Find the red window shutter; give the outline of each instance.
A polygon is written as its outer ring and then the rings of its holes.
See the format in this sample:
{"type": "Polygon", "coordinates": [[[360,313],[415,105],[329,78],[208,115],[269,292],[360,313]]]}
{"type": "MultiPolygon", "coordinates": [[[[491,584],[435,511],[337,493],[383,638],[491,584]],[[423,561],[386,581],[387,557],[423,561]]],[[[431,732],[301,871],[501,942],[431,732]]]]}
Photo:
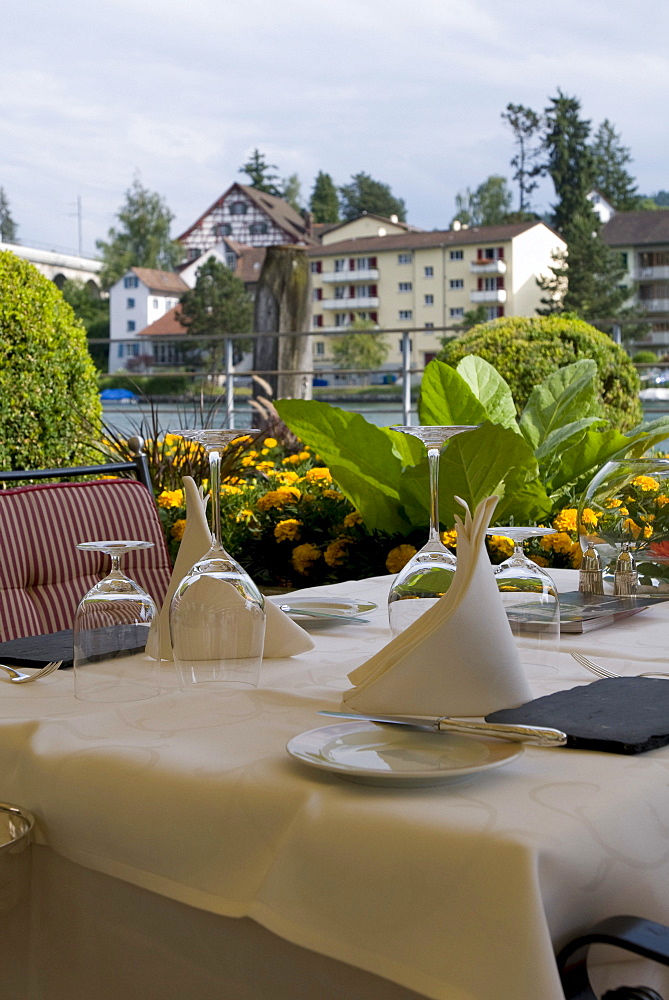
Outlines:
{"type": "Polygon", "coordinates": [[[378,293],[377,290],[377,286],[376,284],[372,284],[371,286],[370,284],[370,297],[376,297],[378,293]]]}
{"type": "Polygon", "coordinates": [[[319,315],[315,316],[315,323],[316,327],[322,327],[323,323],[323,317],[322,315],[319,315]]]}
{"type": "Polygon", "coordinates": [[[322,261],[318,260],[320,261],[317,261],[317,273],[322,273],[322,261]]]}
{"type": "Polygon", "coordinates": [[[349,270],[351,271],[355,270],[356,264],[356,262],[354,258],[350,258],[349,261],[349,270]]]}
{"type": "Polygon", "coordinates": [[[498,277],[497,280],[497,288],[500,289],[504,289],[504,277],[498,277]]]}
{"type": "Polygon", "coordinates": [[[478,247],[477,252],[477,260],[481,260],[484,259],[483,256],[483,249],[478,247]]]}
{"type": "Polygon", "coordinates": [[[318,300],[322,300],[322,289],[320,288],[317,289],[317,294],[316,296],[318,300]]]}
{"type": "Polygon", "coordinates": [[[499,247],[497,253],[498,259],[504,259],[504,249],[503,247],[499,247]]]}
{"type": "Polygon", "coordinates": [[[499,308],[498,306],[498,318],[504,317],[505,313],[505,311],[504,306],[500,306],[499,308]]]}
{"type": "Polygon", "coordinates": [[[349,285],[349,298],[354,298],[355,296],[355,286],[351,285],[350,287],[349,285]]]}
{"type": "Polygon", "coordinates": [[[370,318],[375,324],[378,320],[378,315],[376,311],[372,311],[371,313],[370,311],[370,318]]]}
{"type": "Polygon", "coordinates": [[[377,258],[375,257],[371,257],[370,260],[370,268],[376,268],[377,266],[377,258]]]}
{"type": "Polygon", "coordinates": [[[479,291],[483,290],[483,280],[480,276],[477,280],[478,280],[478,289],[479,291]]]}

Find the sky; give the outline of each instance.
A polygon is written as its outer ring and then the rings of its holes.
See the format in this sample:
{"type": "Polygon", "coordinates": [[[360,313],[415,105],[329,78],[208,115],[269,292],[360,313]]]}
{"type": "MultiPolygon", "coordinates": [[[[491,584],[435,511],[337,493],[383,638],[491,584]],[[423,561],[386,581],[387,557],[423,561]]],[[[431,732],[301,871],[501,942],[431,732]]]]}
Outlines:
{"type": "MultiPolygon", "coordinates": [[[[669,111],[669,4],[653,0],[620,5],[600,0],[563,0],[559,5],[533,0],[318,0],[104,0],[25,0],[5,4],[1,23],[0,122],[0,179],[22,244],[96,255],[96,240],[105,239],[136,175],[147,189],[160,193],[173,215],[172,236],[179,236],[235,181],[246,182],[239,168],[257,147],[282,179],[297,173],[307,203],[318,170],[327,171],[340,186],[361,170],[386,184],[406,203],[408,222],[425,229],[446,229],[455,214],[455,195],[497,173],[507,178],[517,200],[512,178],[513,137],[500,115],[510,101],[542,111],[559,91],[577,97],[594,131],[605,117],[613,122],[633,157],[630,169],[643,195],[669,189],[668,137],[669,111]]],[[[534,210],[547,212],[554,192],[546,180],[535,195],[534,210]]]]}

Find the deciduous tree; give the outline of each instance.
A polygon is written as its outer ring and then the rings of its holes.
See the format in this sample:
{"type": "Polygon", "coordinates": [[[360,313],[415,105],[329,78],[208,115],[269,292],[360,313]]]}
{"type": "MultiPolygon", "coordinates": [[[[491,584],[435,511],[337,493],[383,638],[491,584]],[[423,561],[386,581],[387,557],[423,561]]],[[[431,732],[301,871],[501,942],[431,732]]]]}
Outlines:
{"type": "Polygon", "coordinates": [[[473,192],[469,189],[456,195],[456,214],[454,218],[466,225],[473,226],[499,225],[505,223],[510,209],[512,196],[508,189],[506,179],[498,175],[492,175],[473,192]]]}
{"type": "Polygon", "coordinates": [[[303,209],[301,190],[301,185],[298,174],[294,173],[283,180],[281,192],[281,197],[290,204],[293,209],[298,213],[302,213],[303,209]]]}
{"type": "Polygon", "coordinates": [[[519,192],[519,212],[529,212],[531,207],[531,195],[539,183],[536,179],[542,171],[539,160],[541,153],[541,140],[542,116],[530,108],[519,104],[509,103],[501,116],[512,130],[517,149],[515,156],[511,160],[511,165],[516,169],[513,178],[518,184],[519,192]]]}
{"type": "Polygon", "coordinates": [[[116,215],[121,226],[108,230],[108,242],[97,240],[96,245],[102,256],[104,266],[99,274],[102,287],[109,288],[131,267],[136,266],[172,271],[182,258],[185,251],[180,243],[171,239],[170,230],[173,215],[160,195],[145,188],[137,175],[131,187],[126,191],[126,202],[116,215]]]}
{"type": "Polygon", "coordinates": [[[339,368],[346,369],[362,369],[366,371],[372,371],[381,367],[389,352],[389,347],[382,333],[373,332],[374,322],[367,320],[357,320],[350,326],[350,331],[340,337],[334,338],[331,347],[335,365],[339,368]]]}
{"type": "MultiPolygon", "coordinates": [[[[228,334],[245,334],[251,332],[253,319],[253,305],[243,282],[223,263],[211,257],[199,268],[195,286],[183,294],[180,305],[180,320],[190,336],[202,339],[202,347],[206,350],[212,372],[221,370],[224,346],[222,341],[208,341],[207,338],[228,334]]],[[[241,352],[243,341],[236,341],[235,347],[237,354],[241,352]]]]}
{"type": "Polygon", "coordinates": [[[361,172],[352,176],[350,184],[342,186],[339,190],[342,218],[347,221],[357,218],[365,212],[379,215],[389,218],[395,215],[399,221],[406,221],[406,207],[404,201],[395,197],[388,185],[374,179],[368,174],[361,172]]]}

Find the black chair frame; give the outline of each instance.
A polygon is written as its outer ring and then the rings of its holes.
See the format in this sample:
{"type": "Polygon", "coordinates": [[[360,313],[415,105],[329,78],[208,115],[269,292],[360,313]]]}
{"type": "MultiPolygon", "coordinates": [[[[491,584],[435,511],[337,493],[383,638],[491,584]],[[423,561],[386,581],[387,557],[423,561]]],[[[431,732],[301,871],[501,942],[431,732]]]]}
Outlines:
{"type": "Polygon", "coordinates": [[[98,476],[132,472],[137,480],[145,485],[149,492],[153,497],[153,492],[148,462],[143,449],[144,443],[141,437],[132,437],[127,441],[133,455],[132,459],[128,461],[86,466],[52,469],[0,471],[0,482],[18,482],[30,480],[49,479],[69,480],[75,477],[91,475],[98,476]]]}

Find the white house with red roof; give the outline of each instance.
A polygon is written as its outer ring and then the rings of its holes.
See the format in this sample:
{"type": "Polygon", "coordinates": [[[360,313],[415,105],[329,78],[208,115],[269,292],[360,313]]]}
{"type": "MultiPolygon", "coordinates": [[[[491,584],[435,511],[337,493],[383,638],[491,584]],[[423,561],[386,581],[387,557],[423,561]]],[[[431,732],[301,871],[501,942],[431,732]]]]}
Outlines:
{"type": "Polygon", "coordinates": [[[109,372],[127,368],[128,360],[144,354],[145,349],[137,334],[175,307],[188,286],[181,276],[175,273],[155,269],[132,267],[110,288],[110,331],[109,372]]]}

